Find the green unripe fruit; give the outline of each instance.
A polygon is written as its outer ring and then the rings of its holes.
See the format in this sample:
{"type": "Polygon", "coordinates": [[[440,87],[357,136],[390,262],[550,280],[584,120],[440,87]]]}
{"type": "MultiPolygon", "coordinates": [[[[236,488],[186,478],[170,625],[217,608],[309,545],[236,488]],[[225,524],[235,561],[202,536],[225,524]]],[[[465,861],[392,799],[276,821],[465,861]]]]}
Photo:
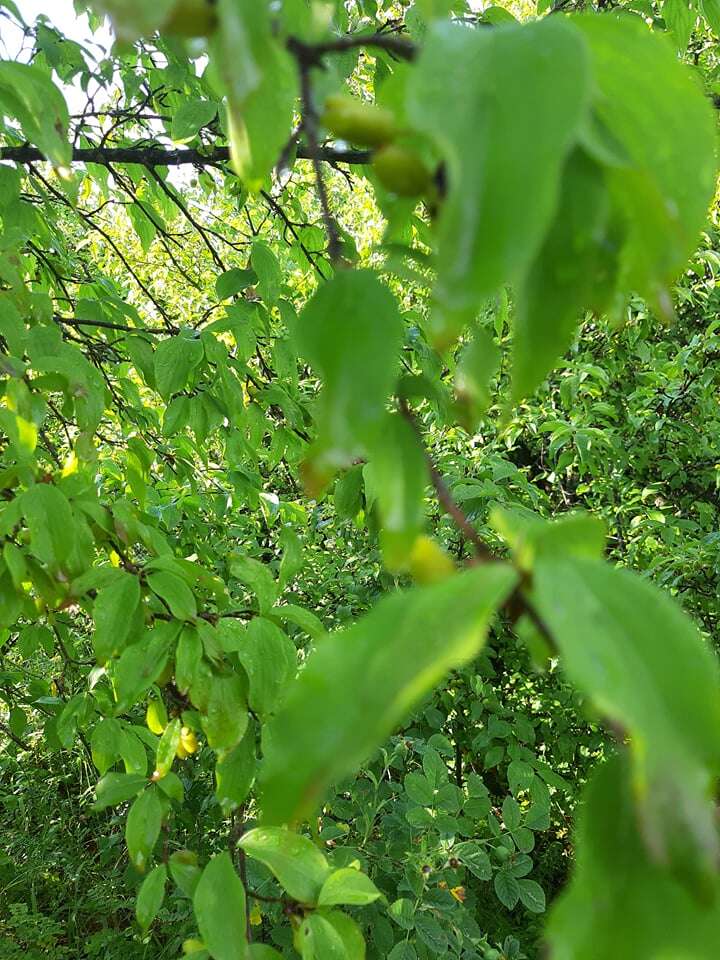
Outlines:
{"type": "Polygon", "coordinates": [[[499,863],[503,863],[507,861],[510,856],[510,852],[507,847],[501,845],[494,849],[494,854],[495,858],[499,863]]]}
{"type": "Polygon", "coordinates": [[[456,572],[455,565],[451,558],[436,541],[426,535],[419,535],[414,543],[409,560],[409,571],[416,582],[422,584],[428,584],[440,582],[456,572]]]}
{"type": "Polygon", "coordinates": [[[383,147],[376,152],[373,159],[373,168],[378,179],[385,188],[401,196],[417,196],[425,192],[431,183],[431,175],[419,156],[411,149],[395,144],[390,144],[383,147]]]}
{"type": "Polygon", "coordinates": [[[388,143],[397,135],[397,129],[394,115],[387,109],[362,102],[346,96],[336,95],[327,98],[324,111],[321,119],[324,126],[337,137],[361,146],[378,147],[388,143]]]}
{"type": "Polygon", "coordinates": [[[214,4],[206,0],[177,0],[162,28],[165,33],[189,38],[207,36],[214,32],[217,25],[217,18],[214,4]]]}
{"type": "Polygon", "coordinates": [[[484,953],[484,960],[500,960],[501,954],[497,949],[493,948],[488,948],[484,953]]]}

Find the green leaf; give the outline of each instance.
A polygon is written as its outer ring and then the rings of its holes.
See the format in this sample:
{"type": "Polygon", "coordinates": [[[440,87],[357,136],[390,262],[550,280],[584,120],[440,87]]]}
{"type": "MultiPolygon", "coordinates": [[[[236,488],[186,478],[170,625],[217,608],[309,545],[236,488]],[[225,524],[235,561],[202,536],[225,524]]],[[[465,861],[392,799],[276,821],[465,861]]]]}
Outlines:
{"type": "Polygon", "coordinates": [[[307,357],[323,380],[324,387],[318,402],[317,469],[322,476],[350,464],[354,458],[363,455],[366,440],[382,427],[386,418],[385,405],[394,381],[402,330],[402,323],[394,297],[369,270],[349,270],[340,272],[322,286],[307,304],[297,324],[296,336],[300,351],[307,357]]]}
{"type": "Polygon", "coordinates": [[[520,879],[518,883],[521,903],[531,912],[539,914],[545,912],[546,906],[546,902],[545,893],[538,883],[530,879],[520,879]]]}
{"type": "Polygon", "coordinates": [[[273,948],[264,944],[253,943],[248,946],[247,955],[247,960],[282,960],[282,956],[273,948]]]}
{"type": "Polygon", "coordinates": [[[158,781],[158,788],[168,798],[179,804],[183,803],[185,796],[183,784],[179,777],[170,770],[162,779],[158,781]]]}
{"type": "Polygon", "coordinates": [[[428,745],[423,755],[422,764],[425,774],[434,787],[438,788],[448,781],[448,770],[446,765],[436,750],[432,747],[428,745]]]}
{"type": "Polygon", "coordinates": [[[502,904],[511,910],[516,906],[520,897],[520,891],[519,882],[508,870],[502,869],[496,872],[494,877],[493,884],[496,895],[502,904]]]}
{"type": "Polygon", "coordinates": [[[136,613],[140,603],[141,595],[140,586],[138,578],[123,571],[118,570],[112,583],[98,591],[93,607],[93,615],[95,626],[93,637],[93,645],[97,662],[101,665],[105,664],[110,658],[119,654],[124,650],[137,624],[136,613]]]}
{"type": "Polygon", "coordinates": [[[260,86],[246,99],[242,113],[234,109],[230,114],[231,145],[233,168],[251,189],[257,189],[268,179],[268,175],[278,161],[290,137],[298,83],[296,64],[290,55],[274,39],[266,48],[269,59],[260,86]]]}
{"type": "Polygon", "coordinates": [[[703,17],[716,37],[720,37],[720,0],[699,0],[700,7],[703,17]]]}
{"type": "Polygon", "coordinates": [[[200,719],[210,748],[221,753],[234,747],[239,743],[248,726],[248,716],[245,684],[237,673],[213,677],[206,714],[200,719]]]}
{"type": "Polygon", "coordinates": [[[145,200],[141,203],[136,201],[127,205],[126,210],[142,246],[143,252],[147,253],[158,232],[164,225],[160,217],[145,200]]]}
{"type": "Polygon", "coordinates": [[[300,538],[290,526],[285,526],[280,533],[280,541],[283,551],[278,580],[280,587],[283,588],[293,581],[304,565],[304,560],[302,544],[300,538]]]}
{"type": "Polygon", "coordinates": [[[257,595],[260,612],[264,614],[272,607],[279,595],[279,588],[268,565],[262,563],[254,558],[244,556],[232,558],[230,565],[231,573],[257,595]]]}
{"type": "Polygon", "coordinates": [[[28,725],[27,717],[23,709],[19,707],[13,707],[10,711],[8,720],[8,724],[12,733],[17,737],[22,737],[28,725]]]}
{"type": "Polygon", "coordinates": [[[363,465],[357,465],[352,467],[339,478],[335,485],[333,493],[336,511],[340,520],[353,520],[362,508],[363,504],[362,494],[363,488],[363,465]]]}
{"type": "Polygon", "coordinates": [[[23,583],[27,578],[27,562],[24,553],[14,544],[8,541],[3,545],[2,558],[10,573],[13,584],[16,589],[20,589],[23,583]]]}
{"type": "Polygon", "coordinates": [[[606,529],[601,519],[580,511],[568,513],[550,522],[525,509],[508,509],[497,507],[491,511],[490,522],[511,548],[515,563],[523,570],[530,571],[539,559],[582,557],[595,559],[602,557],[606,539],[606,529]]]}
{"type": "Polygon", "coordinates": [[[159,836],[162,816],[162,808],[157,790],[152,787],[145,790],[134,802],[129,810],[126,823],[125,836],[130,859],[133,864],[140,872],[144,872],[151,857],[155,845],[159,836]]]}
{"type": "Polygon", "coordinates": [[[103,718],[93,729],[90,743],[93,762],[102,776],[115,762],[120,753],[121,728],[118,722],[111,718],[103,718]]]}
{"type": "Polygon", "coordinates": [[[179,718],[174,718],[166,727],[162,734],[158,743],[156,755],[155,766],[154,779],[159,780],[166,776],[172,767],[180,740],[181,722],[179,718]]]}
{"type": "Polygon", "coordinates": [[[583,36],[567,21],[555,17],[521,26],[475,31],[445,24],[431,27],[408,86],[408,113],[416,128],[433,139],[446,164],[449,187],[438,225],[437,282],[435,292],[439,309],[431,320],[431,333],[438,344],[450,343],[485,300],[505,282],[521,280],[540,247],[555,210],[564,162],[587,110],[592,86],[583,36]]]}
{"type": "Polygon", "coordinates": [[[297,85],[297,71],[295,62],[285,49],[281,38],[277,37],[266,0],[222,0],[218,5],[221,27],[215,48],[219,67],[228,95],[228,121],[232,165],[238,176],[253,190],[260,188],[280,155],[290,136],[297,85]]]}
{"type": "Polygon", "coordinates": [[[157,864],[144,880],[137,895],[136,906],[136,916],[138,923],[143,931],[147,931],[157,915],[164,900],[167,875],[167,867],[163,864],[157,864]]]}
{"type": "Polygon", "coordinates": [[[319,895],[318,906],[351,905],[362,906],[373,902],[383,895],[369,878],[358,870],[351,868],[342,868],[331,873],[325,881],[319,895]]]}
{"type": "Polygon", "coordinates": [[[256,617],[248,624],[245,637],[237,655],[247,674],[249,681],[248,701],[251,708],[262,717],[274,711],[284,694],[289,681],[294,678],[297,668],[297,655],[294,644],[281,629],[271,622],[261,617],[256,617]]]}
{"type": "Polygon", "coordinates": [[[279,827],[261,827],[248,831],[239,842],[239,846],[251,857],[258,860],[269,868],[290,897],[304,904],[316,904],[324,883],[331,871],[326,859],[316,846],[308,839],[287,829],[279,827]]]}
{"type": "Polygon", "coordinates": [[[311,637],[317,639],[325,634],[325,629],[319,618],[313,613],[305,609],[294,604],[284,604],[272,608],[270,612],[273,618],[277,619],[285,623],[291,623],[297,626],[311,637]]]}
{"type": "Polygon", "coordinates": [[[515,575],[509,567],[488,565],[459,574],[435,586],[399,593],[382,600],[369,615],[348,629],[323,638],[293,685],[277,717],[270,724],[271,740],[266,759],[262,799],[264,814],[270,822],[286,822],[306,817],[321,799],[330,784],[354,769],[394,730],[420,696],[433,687],[448,670],[465,662],[480,650],[489,619],[514,586],[515,575]]]}
{"type": "Polygon", "coordinates": [[[478,842],[468,841],[453,846],[453,855],[476,877],[482,881],[490,880],[492,876],[492,866],[488,855],[478,842]]]}
{"type": "Polygon", "coordinates": [[[409,930],[413,929],[415,921],[415,908],[412,902],[407,898],[399,898],[391,904],[388,911],[390,916],[402,929],[409,930]]]}
{"type": "Polygon", "coordinates": [[[198,859],[196,854],[189,850],[180,850],[173,853],[169,859],[169,869],[173,880],[180,889],[188,898],[192,899],[201,876],[202,872],[198,865],[198,859]]]}
{"type": "Polygon", "coordinates": [[[414,946],[407,941],[399,941],[392,949],[388,955],[388,960],[417,960],[417,953],[414,946]]]}
{"type": "Polygon", "coordinates": [[[521,790],[529,789],[534,777],[534,772],[532,767],[529,763],[519,760],[512,760],[508,766],[507,771],[508,782],[514,795],[517,795],[521,790]]]}
{"type": "Polygon", "coordinates": [[[77,694],[68,701],[58,715],[56,722],[56,734],[61,744],[65,749],[69,749],[74,742],[81,715],[86,705],[86,700],[84,694],[77,694]]]}
{"type": "Polygon", "coordinates": [[[662,7],[662,15],[668,28],[674,37],[679,53],[685,53],[697,19],[697,15],[692,0],[664,0],[662,7]]]}
{"type": "Polygon", "coordinates": [[[623,216],[628,235],[622,259],[621,288],[634,290],[649,298],[664,316],[672,312],[666,288],[683,268],[697,241],[715,185],[715,122],[710,105],[689,70],[677,60],[675,53],[661,37],[653,35],[639,17],[579,16],[573,20],[588,41],[596,83],[594,108],[598,119],[620,151],[620,159],[608,169],[608,178],[616,209],[623,216]]]}
{"type": "Polygon", "coordinates": [[[512,796],[506,796],[502,806],[503,820],[508,830],[511,831],[515,829],[520,825],[521,819],[521,811],[518,803],[512,796]]]}
{"type": "Polygon", "coordinates": [[[148,574],[146,579],[151,590],[164,601],[172,614],[179,620],[193,620],[197,615],[197,608],[194,595],[184,580],[169,571],[162,570],[148,574]]]}
{"type": "Polygon", "coordinates": [[[65,99],[48,75],[39,66],[18,62],[0,61],[0,113],[18,120],[27,139],[38,147],[54,166],[70,168],[72,149],[68,139],[69,114],[65,99]]]}
{"type": "Polygon", "coordinates": [[[171,139],[176,142],[185,143],[192,139],[200,129],[211,122],[217,114],[217,103],[207,100],[184,100],[173,116],[171,127],[171,139]]]}
{"type": "Polygon", "coordinates": [[[575,840],[576,864],[570,885],[558,900],[550,915],[548,934],[554,960],[595,960],[599,958],[664,957],[691,957],[695,960],[714,960],[720,935],[720,912],[717,908],[720,886],[715,878],[707,901],[698,901],[665,865],[650,857],[638,834],[636,807],[627,759],[620,757],[600,765],[587,787],[584,802],[580,806],[575,840]]]}
{"type": "Polygon", "coordinates": [[[463,349],[459,361],[456,375],[455,386],[456,395],[462,409],[467,408],[468,412],[462,422],[470,430],[474,429],[480,416],[490,403],[490,395],[489,391],[491,378],[496,374],[501,362],[501,354],[488,331],[479,327],[475,329],[472,341],[463,349]]]}
{"type": "Polygon", "coordinates": [[[160,341],[155,350],[154,371],[157,390],[164,399],[168,400],[173,394],[178,393],[185,388],[192,372],[199,365],[203,358],[203,345],[199,339],[189,339],[179,335],[160,341]]]}
{"type": "Polygon", "coordinates": [[[434,788],[425,775],[418,771],[412,771],[405,777],[404,784],[405,791],[410,799],[423,806],[432,806],[434,801],[435,795],[434,788]]]}
{"type": "Polygon", "coordinates": [[[406,568],[414,544],[424,525],[425,517],[424,506],[425,490],[429,480],[428,470],[424,452],[412,427],[399,414],[387,417],[369,444],[370,460],[363,470],[368,498],[378,502],[382,524],[381,541],[384,563],[390,571],[400,571],[406,568]]]}
{"type": "Polygon", "coordinates": [[[215,285],[216,293],[219,300],[225,300],[239,293],[256,282],[257,276],[254,270],[250,269],[232,268],[219,275],[216,280],[215,285]]]}
{"type": "Polygon", "coordinates": [[[95,787],[96,799],[92,806],[93,810],[97,812],[111,806],[115,806],[131,799],[147,786],[147,777],[134,774],[106,773],[95,787]]]}
{"type": "Polygon", "coordinates": [[[712,807],[707,800],[710,784],[720,771],[720,674],[716,660],[687,616],[661,591],[628,571],[611,568],[598,561],[576,558],[573,562],[547,559],[536,564],[535,583],[538,611],[557,644],[567,676],[582,692],[591,697],[601,712],[627,733],[633,746],[634,780],[642,832],[653,855],[670,863],[692,886],[704,885],[706,876],[714,873],[719,848],[712,807]]]}
{"type": "Polygon", "coordinates": [[[145,734],[144,728],[128,726],[121,731],[120,746],[120,754],[123,760],[126,773],[146,775],[147,771],[147,755],[144,744],[137,735],[135,731],[145,734]]]}
{"type": "Polygon", "coordinates": [[[30,546],[34,555],[53,570],[67,571],[75,544],[74,530],[75,526],[72,508],[62,491],[50,484],[36,484],[26,491],[21,498],[22,509],[30,536],[30,546]]]}
{"type": "Polygon", "coordinates": [[[133,704],[140,700],[162,673],[167,662],[171,645],[177,635],[180,625],[174,622],[158,623],[140,639],[127,648],[116,662],[112,664],[112,677],[114,684],[116,699],[116,714],[122,714],[133,704]]]}
{"type": "Polygon", "coordinates": [[[241,741],[233,749],[226,753],[215,764],[216,796],[225,816],[244,802],[247,797],[255,777],[257,762],[255,747],[255,727],[251,721],[241,741]]]}
{"type": "Polygon", "coordinates": [[[301,949],[302,960],[348,960],[343,937],[328,918],[317,913],[311,913],[303,920],[298,934],[298,938],[301,949]]]}
{"type": "Polygon", "coordinates": [[[192,687],[198,667],[202,658],[202,641],[196,628],[192,626],[184,626],[178,639],[175,657],[175,683],[181,694],[185,695],[192,687]]]}
{"type": "Polygon", "coordinates": [[[330,957],[334,954],[328,952],[328,947],[332,950],[339,949],[335,936],[339,938],[340,943],[344,960],[365,960],[366,952],[366,947],[362,932],[358,924],[344,912],[337,910],[330,910],[320,909],[313,915],[325,922],[333,930],[332,934],[326,925],[320,935],[316,934],[313,945],[314,951],[311,955],[320,960],[330,957]],[[317,949],[322,943],[325,949],[317,949]]]}
{"type": "Polygon", "coordinates": [[[245,960],[246,942],[245,913],[245,893],[243,885],[234,868],[228,852],[223,852],[210,860],[204,869],[194,893],[193,902],[194,911],[200,933],[211,956],[216,960],[245,960]]]}
{"type": "Polygon", "coordinates": [[[534,390],[562,354],[568,349],[582,313],[590,308],[600,315],[610,302],[616,282],[620,241],[617,226],[610,221],[610,202],[604,170],[584,150],[575,149],[565,164],[558,210],[542,245],[523,282],[519,286],[514,324],[512,397],[516,403],[534,390]]]}
{"type": "Polygon", "coordinates": [[[269,307],[275,304],[281,292],[282,276],[277,258],[268,245],[259,240],[255,240],[252,245],[251,254],[251,261],[252,267],[258,279],[257,287],[263,302],[269,307]]]}

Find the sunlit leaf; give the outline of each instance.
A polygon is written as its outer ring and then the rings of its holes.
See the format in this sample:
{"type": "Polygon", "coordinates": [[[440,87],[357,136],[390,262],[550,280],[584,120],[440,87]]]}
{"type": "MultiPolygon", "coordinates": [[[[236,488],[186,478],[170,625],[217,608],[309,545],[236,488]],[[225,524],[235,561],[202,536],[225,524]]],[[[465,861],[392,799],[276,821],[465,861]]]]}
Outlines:
{"type": "Polygon", "coordinates": [[[491,564],[459,575],[437,585],[388,597],[355,626],[324,638],[293,685],[281,710],[270,726],[271,738],[263,780],[263,810],[268,821],[285,822],[309,815],[332,781],[349,772],[372,752],[403,718],[416,700],[453,667],[464,663],[482,647],[486,627],[496,608],[512,589],[515,578],[511,568],[491,564]]]}
{"type": "Polygon", "coordinates": [[[265,864],[273,873],[290,896],[303,903],[312,904],[316,903],[324,883],[330,873],[330,868],[325,857],[310,840],[290,830],[278,827],[260,827],[252,830],[245,834],[240,841],[240,845],[247,854],[265,864]]]}
{"type": "Polygon", "coordinates": [[[589,104],[591,81],[588,57],[582,35],[561,17],[521,26],[475,31],[445,24],[430,29],[408,88],[408,111],[413,123],[434,141],[447,166],[449,187],[438,226],[437,285],[435,291],[438,308],[430,329],[437,342],[449,343],[503,282],[521,280],[540,247],[556,207],[563,165],[589,104]]]}

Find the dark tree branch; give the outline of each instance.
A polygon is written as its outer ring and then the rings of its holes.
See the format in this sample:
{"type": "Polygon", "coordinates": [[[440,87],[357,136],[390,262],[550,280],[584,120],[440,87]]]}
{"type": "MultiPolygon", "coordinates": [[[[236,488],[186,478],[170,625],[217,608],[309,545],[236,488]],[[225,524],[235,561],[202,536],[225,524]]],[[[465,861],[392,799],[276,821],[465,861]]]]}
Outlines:
{"type": "MultiPolygon", "coordinates": [[[[108,147],[74,148],[72,154],[72,163],[94,163],[105,166],[115,163],[130,163],[148,167],[163,166],[176,166],[190,164],[197,166],[211,166],[229,161],[229,148],[222,146],[204,150],[186,148],[182,149],[166,149],[160,146],[133,146],[129,147],[108,147]]],[[[366,150],[343,149],[326,146],[318,147],[315,155],[311,148],[302,144],[297,147],[297,157],[301,159],[315,159],[333,164],[340,163],[362,165],[370,163],[371,153],[366,150]]],[[[25,164],[45,160],[44,155],[35,147],[28,145],[8,147],[0,147],[0,159],[25,164]]]]}
{"type": "Polygon", "coordinates": [[[496,559],[487,544],[484,542],[453,498],[443,478],[427,450],[420,430],[412,410],[405,401],[401,401],[398,408],[415,433],[423,451],[431,481],[440,505],[447,515],[452,519],[467,541],[472,543],[477,559],[486,562],[496,559]]]}
{"type": "Polygon", "coordinates": [[[369,47],[385,51],[400,59],[411,61],[416,57],[418,50],[415,44],[409,40],[391,33],[376,33],[374,34],[361,34],[342,36],[330,41],[314,44],[306,44],[294,37],[289,40],[288,46],[298,61],[309,67],[319,65],[323,56],[327,54],[344,52],[354,49],[369,47]]]}
{"type": "Polygon", "coordinates": [[[68,326],[75,327],[95,327],[136,334],[145,334],[167,336],[169,331],[165,328],[151,327],[133,327],[109,321],[99,320],[80,320],[76,318],[58,315],[53,316],[55,322],[68,326]]]}
{"type": "Polygon", "coordinates": [[[319,265],[316,261],[315,256],[305,245],[302,241],[297,231],[295,224],[291,222],[287,215],[275,198],[270,194],[262,189],[261,194],[270,208],[279,216],[285,226],[285,229],[290,232],[293,238],[298,244],[300,248],[319,276],[323,280],[327,279],[319,265]]]}
{"type": "MultiPolygon", "coordinates": [[[[501,559],[478,534],[452,495],[428,451],[413,412],[405,400],[400,400],[399,405],[400,412],[414,430],[423,451],[432,483],[440,506],[448,514],[467,540],[473,544],[476,563],[499,562],[501,559]]],[[[509,597],[504,606],[513,623],[525,614],[549,645],[551,649],[555,649],[555,643],[548,628],[535,608],[525,589],[528,583],[524,577],[509,597]]]]}
{"type": "Polygon", "coordinates": [[[0,732],[1,732],[10,739],[19,747],[25,751],[30,752],[31,748],[30,744],[13,733],[11,729],[4,723],[0,722],[0,732]]]}

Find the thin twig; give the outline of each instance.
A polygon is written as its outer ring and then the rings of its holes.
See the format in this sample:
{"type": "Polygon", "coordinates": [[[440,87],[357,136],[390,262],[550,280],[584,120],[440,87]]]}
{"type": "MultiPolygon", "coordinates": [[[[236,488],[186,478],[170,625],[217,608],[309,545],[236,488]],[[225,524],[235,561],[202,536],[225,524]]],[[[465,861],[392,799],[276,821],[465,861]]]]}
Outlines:
{"type": "Polygon", "coordinates": [[[30,752],[31,748],[29,744],[21,738],[14,734],[8,726],[1,722],[0,723],[0,730],[18,746],[27,752],[30,752]]]}
{"type": "Polygon", "coordinates": [[[340,37],[333,40],[315,44],[306,44],[296,38],[291,38],[288,45],[291,50],[298,60],[302,59],[307,66],[319,66],[324,55],[332,53],[340,53],[359,48],[369,48],[381,49],[403,60],[412,61],[418,53],[418,49],[413,42],[405,38],[389,33],[376,33],[374,34],[357,34],[340,37]]]}
{"type": "Polygon", "coordinates": [[[124,332],[139,334],[146,334],[167,336],[169,332],[166,328],[146,327],[133,327],[109,321],[97,320],[80,320],[76,318],[54,315],[53,319],[57,323],[73,327],[80,327],[87,326],[103,328],[124,332]]]}
{"type": "Polygon", "coordinates": [[[339,230],[332,213],[320,159],[318,118],[313,99],[311,79],[312,62],[306,58],[307,46],[291,38],[287,46],[296,56],[300,79],[300,91],[303,108],[303,126],[315,176],[317,193],[328,238],[328,253],[332,263],[336,264],[340,261],[342,248],[339,230]]]}
{"type": "Polygon", "coordinates": [[[459,506],[454,500],[442,476],[438,470],[424,443],[421,432],[414,415],[406,401],[401,400],[399,406],[402,415],[410,425],[420,441],[426,461],[431,481],[436,493],[438,501],[443,509],[452,519],[465,538],[472,543],[477,559],[483,562],[488,562],[496,559],[489,547],[479,535],[459,506]]]}
{"type": "MultiPolygon", "coordinates": [[[[479,535],[453,497],[427,449],[413,412],[405,400],[399,400],[399,411],[411,426],[417,436],[424,454],[431,480],[440,504],[466,538],[472,543],[475,554],[475,562],[483,563],[496,562],[500,559],[479,535]]],[[[527,579],[522,577],[515,589],[506,601],[504,607],[512,622],[517,621],[524,613],[548,643],[553,650],[556,646],[549,629],[526,593],[527,579]]]]}

